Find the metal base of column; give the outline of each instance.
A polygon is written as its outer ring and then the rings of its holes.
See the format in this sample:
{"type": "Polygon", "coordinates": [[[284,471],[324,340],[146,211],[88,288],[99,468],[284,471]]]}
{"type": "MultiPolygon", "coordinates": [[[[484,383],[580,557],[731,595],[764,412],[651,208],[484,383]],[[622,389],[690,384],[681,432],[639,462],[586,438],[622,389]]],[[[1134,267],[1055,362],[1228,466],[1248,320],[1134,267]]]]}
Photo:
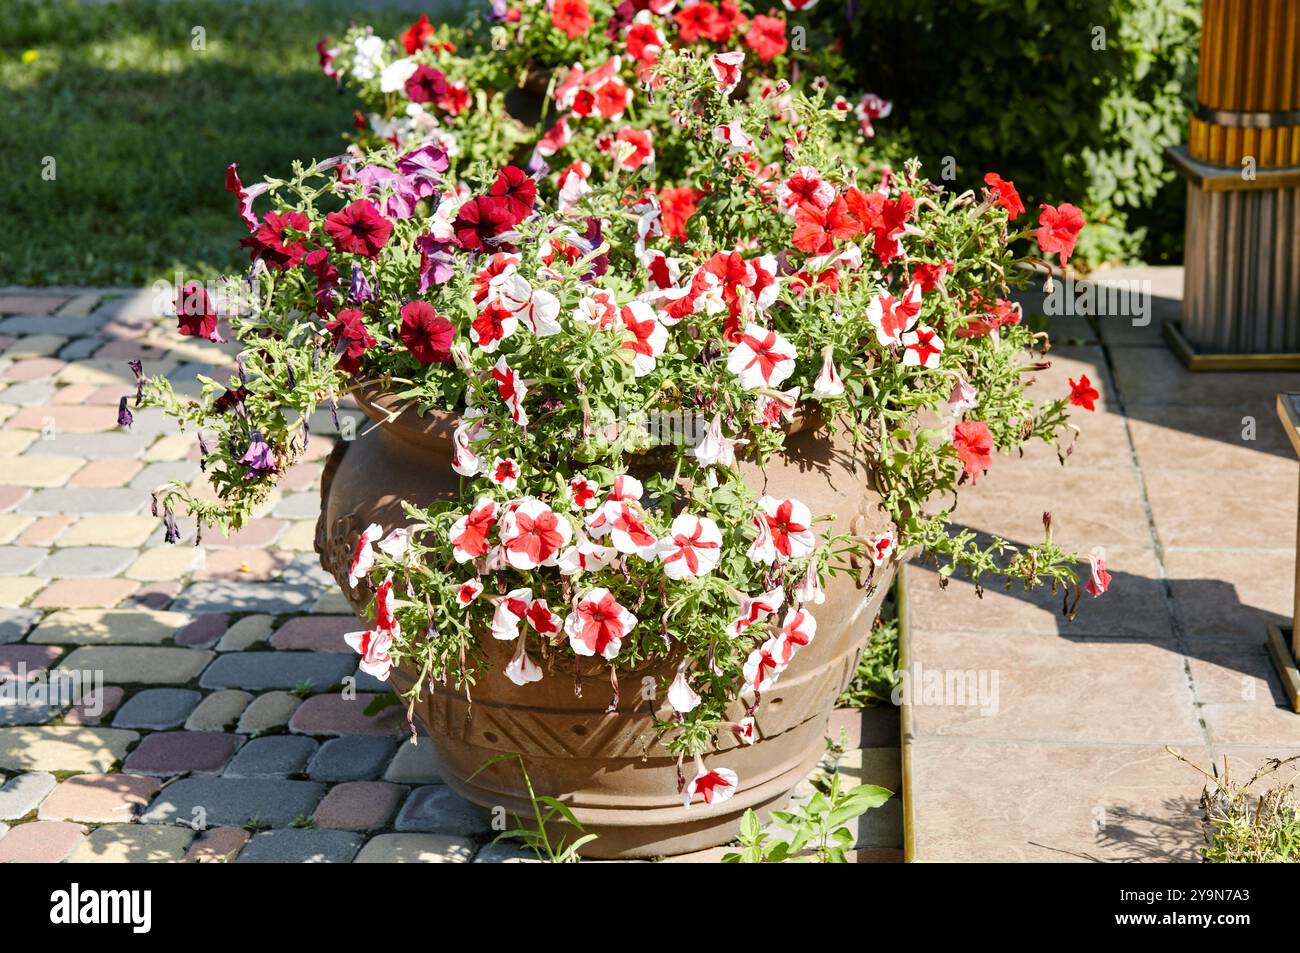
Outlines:
{"type": "Polygon", "coordinates": [[[1187,370],[1193,372],[1258,371],[1300,371],[1300,353],[1209,353],[1198,351],[1182,332],[1181,322],[1168,322],[1163,323],[1163,334],[1166,342],[1187,370]]]}

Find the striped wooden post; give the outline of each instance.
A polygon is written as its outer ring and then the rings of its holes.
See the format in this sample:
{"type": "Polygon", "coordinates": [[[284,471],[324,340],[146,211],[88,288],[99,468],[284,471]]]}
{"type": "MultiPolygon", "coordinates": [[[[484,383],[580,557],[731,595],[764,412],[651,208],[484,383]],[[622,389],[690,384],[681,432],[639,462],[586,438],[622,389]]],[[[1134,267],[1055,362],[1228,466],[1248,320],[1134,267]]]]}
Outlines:
{"type": "Polygon", "coordinates": [[[1190,118],[1188,146],[1171,149],[1169,155],[1188,183],[1184,308],[1182,325],[1166,325],[1166,336],[1185,364],[1194,369],[1300,368],[1300,0],[1205,0],[1196,107],[1190,118]]]}

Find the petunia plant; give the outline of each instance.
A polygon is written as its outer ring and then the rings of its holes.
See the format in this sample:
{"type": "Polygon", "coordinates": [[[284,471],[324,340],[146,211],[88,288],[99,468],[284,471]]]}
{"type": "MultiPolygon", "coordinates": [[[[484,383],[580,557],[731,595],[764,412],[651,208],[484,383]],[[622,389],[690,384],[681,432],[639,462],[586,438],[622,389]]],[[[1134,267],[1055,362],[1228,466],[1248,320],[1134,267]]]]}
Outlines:
{"type": "MultiPolygon", "coordinates": [[[[398,664],[413,676],[412,699],[437,682],[471,691],[495,640],[511,646],[504,674],[522,686],[555,676],[558,664],[609,676],[617,705],[618,671],[648,660],[669,661],[658,723],[667,749],[701,766],[683,794],[712,803],[736,791],[736,775],[698,761],[721,731],[748,743],[758,737],[764,694],[814,635],[825,582],[855,556],[878,568],[919,547],[953,570],[1078,590],[1077,558],[1050,539],[1026,548],[951,532],[943,501],[1029,440],[1057,441],[1087,382],[1038,406],[1025,392],[1024,373],[1047,347],[1009,301],[1009,284],[1024,274],[1007,244],[1032,234],[1010,182],[956,196],[923,179],[914,163],[899,173],[869,174],[840,161],[837,125],[854,121],[817,91],[736,101],[746,59],[665,49],[646,75],[695,153],[681,174],[704,197],[681,235],[669,235],[652,168],[619,168],[616,154],[592,189],[572,203],[548,199],[525,169],[472,167],[454,181],[445,151],[431,144],[297,166],[289,179],[246,188],[232,167],[228,183],[247,222],[254,310],[229,321],[242,346],[238,376],[204,381],[198,398],[179,397],[164,378],[142,379],[137,402],[164,407],[198,433],[212,494],[172,484],[155,501],[170,527],[179,508],[224,531],[242,526],[308,444],[310,414],[352,392],[386,393],[401,407],[456,416],[451,465],[460,480],[460,498],[427,506],[407,500],[401,525],[367,527],[356,542],[348,584],[374,594],[372,627],[348,636],[366,671],[383,678],[398,664]],[[863,539],[797,500],[761,496],[742,479],[739,464],[780,453],[791,429],[814,417],[849,436],[870,461],[890,529],[863,539]],[[653,422],[663,416],[697,423],[665,435],[653,422]]],[[[1082,222],[1064,208],[1041,210],[1037,235],[1044,252],[1068,256],[1082,222]]],[[[216,307],[199,288],[178,301],[181,333],[217,337],[216,307]]],[[[1095,563],[1088,590],[1099,596],[1110,579],[1095,563]]]]}

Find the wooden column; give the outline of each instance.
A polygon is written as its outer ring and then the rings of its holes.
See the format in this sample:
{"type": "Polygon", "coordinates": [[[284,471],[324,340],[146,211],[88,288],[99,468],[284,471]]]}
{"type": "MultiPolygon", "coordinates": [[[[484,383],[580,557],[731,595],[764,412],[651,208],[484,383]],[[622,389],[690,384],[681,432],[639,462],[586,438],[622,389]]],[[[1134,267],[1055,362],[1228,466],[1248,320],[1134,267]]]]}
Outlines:
{"type": "Polygon", "coordinates": [[[1300,369],[1300,0],[1205,0],[1196,107],[1189,118],[1189,145],[1169,150],[1169,155],[1188,182],[1184,312],[1181,325],[1166,325],[1166,337],[1190,369],[1300,369]]]}

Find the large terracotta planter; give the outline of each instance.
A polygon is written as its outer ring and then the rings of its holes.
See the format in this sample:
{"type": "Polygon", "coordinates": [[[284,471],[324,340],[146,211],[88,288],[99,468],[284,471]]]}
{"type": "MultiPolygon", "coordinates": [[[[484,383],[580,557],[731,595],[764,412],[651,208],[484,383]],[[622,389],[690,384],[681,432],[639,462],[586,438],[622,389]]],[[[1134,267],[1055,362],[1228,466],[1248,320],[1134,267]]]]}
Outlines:
{"type": "MultiPolygon", "coordinates": [[[[492,757],[509,751],[522,754],[536,790],[565,800],[587,831],[600,835],[583,853],[595,857],[647,857],[695,851],[733,841],[744,810],[774,807],[815,765],[824,751],[824,731],[833,703],[850,678],[894,571],[876,571],[869,584],[846,573],[829,579],[826,602],[813,610],[818,619],[817,639],[797,656],[755,713],[761,740],[743,747],[726,731],[718,739],[718,751],[705,756],[705,765],[730,767],[741,779],[737,795],[720,805],[684,807],[677,790],[677,763],[658,742],[640,689],[644,676],[672,675],[672,662],[619,670],[621,702],[616,713],[605,713],[611,694],[608,669],[584,659],[581,696],[576,695],[573,659],[559,659],[543,680],[520,688],[501,673],[514,646],[485,637],[483,644],[494,665],[472,689],[472,703],[451,688],[426,691],[414,712],[431,734],[446,784],[478,806],[530,817],[531,809],[517,766],[504,761],[475,774],[492,757]]],[[[459,480],[449,466],[454,417],[434,413],[421,418],[409,409],[389,420],[394,403],[382,394],[360,396],[360,404],[375,423],[350,444],[340,444],[325,469],[316,545],[324,568],[334,575],[355,611],[364,616],[371,593],[347,586],[347,566],[357,535],[372,521],[387,528],[405,523],[401,500],[421,504],[458,497],[459,480]]],[[[869,480],[869,460],[855,459],[851,446],[817,422],[789,435],[786,454],[762,468],[745,465],[746,482],[765,493],[804,500],[815,514],[834,514],[836,531],[867,535],[888,525],[869,480]]],[[[413,673],[394,671],[393,680],[398,689],[409,688],[413,673]]],[[[737,704],[733,719],[745,714],[737,704]]]]}

